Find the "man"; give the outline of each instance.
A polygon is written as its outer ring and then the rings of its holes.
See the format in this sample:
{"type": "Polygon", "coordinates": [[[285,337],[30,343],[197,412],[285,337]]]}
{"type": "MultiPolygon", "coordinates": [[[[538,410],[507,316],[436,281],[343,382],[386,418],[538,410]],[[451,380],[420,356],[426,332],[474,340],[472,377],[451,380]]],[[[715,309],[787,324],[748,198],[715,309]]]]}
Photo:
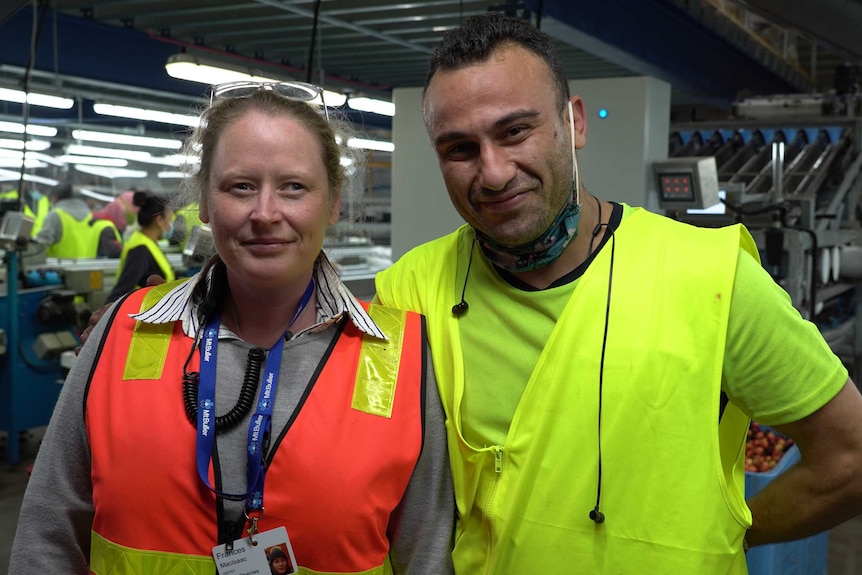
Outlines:
{"type": "Polygon", "coordinates": [[[547,38],[525,22],[495,14],[472,18],[445,37],[432,56],[424,90],[424,118],[452,202],[467,224],[449,235],[416,248],[377,276],[377,297],[383,304],[425,313],[439,387],[448,420],[450,454],[459,516],[454,555],[457,573],[711,574],[746,573],[744,550],[749,546],[804,537],[834,526],[862,510],[862,397],[813,324],[803,321],[786,296],[758,263],[756,246],[744,228],[700,229],[589,194],[581,182],[575,151],[587,144],[584,102],[568,93],[566,78],[547,38]],[[795,438],[802,461],[745,504],[743,451],[750,416],[795,438]]]}
{"type": "Polygon", "coordinates": [[[74,195],[72,186],[68,183],[62,183],[51,189],[50,196],[54,208],[48,213],[40,230],[35,237],[35,241],[45,246],[49,257],[66,258],[75,259],[96,257],[98,241],[95,237],[97,233],[90,224],[92,217],[90,208],[83,199],[74,195]]]}

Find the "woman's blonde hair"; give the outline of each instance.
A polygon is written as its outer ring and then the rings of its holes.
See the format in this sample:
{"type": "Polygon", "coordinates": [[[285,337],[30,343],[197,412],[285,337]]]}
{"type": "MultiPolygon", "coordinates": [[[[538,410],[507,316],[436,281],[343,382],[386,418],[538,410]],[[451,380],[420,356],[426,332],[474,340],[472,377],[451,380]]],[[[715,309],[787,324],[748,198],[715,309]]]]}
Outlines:
{"type": "Polygon", "coordinates": [[[206,193],[211,173],[213,153],[225,129],[254,109],[272,117],[285,116],[297,120],[316,138],[327,174],[331,201],[337,200],[348,186],[348,175],[342,162],[342,157],[350,158],[354,163],[360,159],[345,144],[353,130],[347,122],[333,117],[333,111],[329,112],[329,121],[313,105],[279,96],[270,90],[260,89],[245,97],[216,100],[202,113],[200,124],[186,140],[183,153],[189,158],[200,158],[199,164],[186,162],[187,177],[180,183],[178,205],[186,205],[200,201],[202,194],[206,193]],[[337,140],[336,133],[341,142],[337,140]]]}

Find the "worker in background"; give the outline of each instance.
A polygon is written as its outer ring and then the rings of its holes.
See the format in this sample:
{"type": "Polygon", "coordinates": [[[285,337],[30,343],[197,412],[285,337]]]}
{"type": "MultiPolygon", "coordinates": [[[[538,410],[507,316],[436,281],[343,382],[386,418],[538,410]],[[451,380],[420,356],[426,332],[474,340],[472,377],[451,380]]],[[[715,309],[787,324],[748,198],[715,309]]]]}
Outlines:
{"type": "Polygon", "coordinates": [[[100,218],[96,217],[96,212],[94,212],[90,224],[92,228],[93,237],[96,244],[96,252],[95,257],[100,258],[116,258],[120,257],[122,250],[122,236],[117,227],[111,219],[100,218]]]}
{"type": "Polygon", "coordinates": [[[458,574],[561,573],[596,575],[744,574],[746,546],[798,539],[830,528],[862,512],[862,396],[813,323],[803,320],[788,297],[759,264],[757,246],[743,226],[701,229],[631,206],[602,199],[585,189],[590,166],[579,167],[576,152],[587,143],[585,103],[573,95],[550,40],[526,21],[494,14],[474,17],[447,34],[432,54],[424,92],[424,119],[451,201],[467,224],[447,236],[415,248],[377,276],[377,297],[383,305],[424,313],[447,424],[458,517],[453,557],[458,574]],[[744,497],[744,447],[750,417],[796,439],[802,459],[747,502],[744,497]]]}
{"type": "MultiPolygon", "coordinates": [[[[51,209],[51,200],[46,196],[24,183],[25,193],[21,203],[21,210],[25,216],[33,218],[33,226],[31,230],[31,237],[35,238],[42,226],[47,215],[51,209]]],[[[18,200],[19,195],[17,189],[12,189],[0,193],[0,201],[18,200]]]]}
{"type": "Polygon", "coordinates": [[[74,259],[95,257],[93,233],[90,223],[92,216],[90,209],[85,200],[75,195],[71,184],[67,182],[53,187],[49,195],[53,204],[53,209],[48,213],[40,230],[35,237],[36,242],[45,246],[49,257],[74,259]]]}
{"type": "Polygon", "coordinates": [[[173,232],[171,223],[172,211],[167,198],[147,191],[134,191],[133,203],[138,209],[137,220],[140,228],[129,237],[123,247],[117,272],[117,282],[105,301],[110,303],[134,289],[145,285],[148,277],[153,274],[158,274],[170,282],[175,279],[175,274],[163,251],[158,244],[160,240],[169,238],[173,232]]]}

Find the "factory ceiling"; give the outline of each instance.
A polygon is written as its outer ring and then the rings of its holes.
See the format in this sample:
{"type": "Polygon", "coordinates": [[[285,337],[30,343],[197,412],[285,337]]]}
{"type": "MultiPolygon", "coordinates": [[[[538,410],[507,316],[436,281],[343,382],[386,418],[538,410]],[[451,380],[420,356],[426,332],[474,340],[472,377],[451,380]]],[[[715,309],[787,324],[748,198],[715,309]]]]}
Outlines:
{"type": "MultiPolygon", "coordinates": [[[[61,126],[110,125],[109,121],[94,114],[93,103],[100,101],[182,112],[198,111],[204,100],[205,86],[169,77],[165,71],[166,60],[181,54],[239,69],[259,70],[287,79],[310,81],[349,95],[389,99],[393,88],[422,85],[427,60],[437,40],[466,17],[499,10],[531,19],[553,38],[570,79],[649,75],[671,83],[674,117],[692,118],[727,115],[733,101],[745,96],[826,92],[853,82],[862,51],[862,4],[857,0],[748,0],[537,0],[516,2],[504,0],[437,0],[419,1],[373,0],[56,0],[39,1],[5,0],[0,8],[3,48],[0,52],[0,88],[27,88],[74,98],[77,104],[69,111],[49,111],[31,105],[30,121],[61,126]]],[[[368,130],[389,130],[391,119],[372,114],[350,116],[368,130]]],[[[0,120],[22,115],[20,106],[0,102],[0,120]]]]}

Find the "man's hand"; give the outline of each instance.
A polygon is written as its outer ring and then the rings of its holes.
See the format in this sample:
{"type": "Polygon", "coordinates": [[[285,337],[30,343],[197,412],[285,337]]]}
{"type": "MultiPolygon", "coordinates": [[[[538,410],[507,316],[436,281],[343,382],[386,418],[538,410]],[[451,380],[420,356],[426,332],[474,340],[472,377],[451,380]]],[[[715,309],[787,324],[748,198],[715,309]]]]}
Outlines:
{"type": "MultiPolygon", "coordinates": [[[[95,326],[112,304],[113,302],[104,305],[98,309],[90,316],[87,327],[81,332],[80,337],[81,344],[75,348],[76,355],[79,353],[82,347],[90,335],[95,326]]],[[[147,278],[147,286],[152,287],[165,283],[165,278],[154,273],[147,278]]]]}

